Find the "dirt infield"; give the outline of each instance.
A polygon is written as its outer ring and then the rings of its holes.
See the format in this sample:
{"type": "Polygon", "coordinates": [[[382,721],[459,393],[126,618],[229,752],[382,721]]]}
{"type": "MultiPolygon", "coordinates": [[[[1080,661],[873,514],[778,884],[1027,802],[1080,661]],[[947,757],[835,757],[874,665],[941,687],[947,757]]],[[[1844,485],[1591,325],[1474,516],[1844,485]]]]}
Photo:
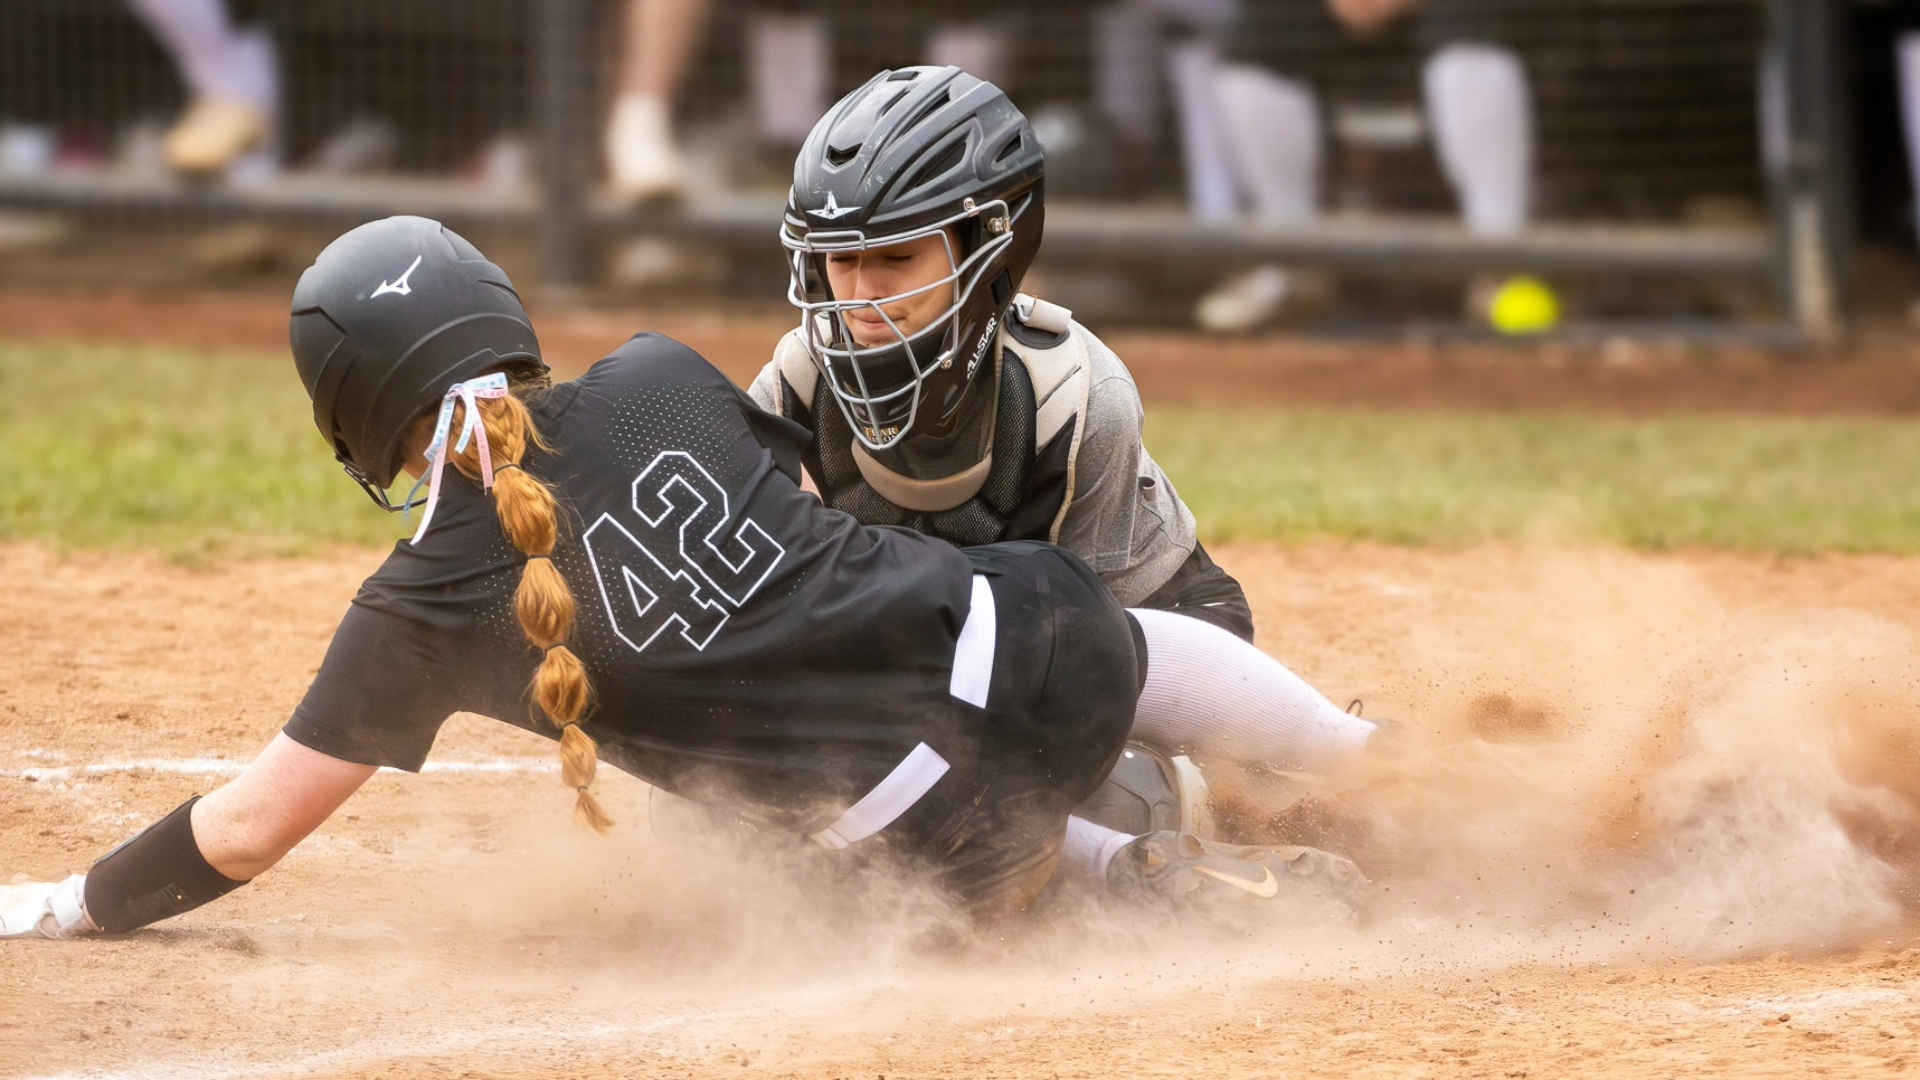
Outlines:
{"type": "MultiPolygon", "coordinates": [[[[212,907],[119,941],[0,943],[0,1078],[492,1078],[1344,1076],[1889,1076],[1920,1063],[1920,558],[1792,559],[1496,546],[1444,552],[1325,544],[1225,547],[1216,554],[1248,584],[1267,648],[1339,699],[1401,721],[1389,753],[1298,803],[1262,780],[1219,773],[1242,830],[1350,850],[1384,888],[1373,921],[1358,927],[1280,926],[1181,936],[1097,918],[1050,922],[955,954],[915,950],[912,922],[878,901],[860,917],[822,912],[750,863],[687,854],[649,835],[643,785],[604,771],[601,793],[621,826],[607,841],[573,827],[549,743],[486,720],[455,718],[421,777],[384,774],[270,875],[212,907]]],[[[307,685],[351,592],[381,555],[365,551],[188,569],[151,558],[0,546],[0,870],[61,875],[233,771],[272,735],[307,685]]],[[[1366,345],[1111,334],[1151,402],[1610,413],[1920,414],[1920,366],[1904,341],[1878,341],[1825,360],[1624,345],[1585,350],[1366,345]]],[[[0,293],[0,337],[127,341],[284,355],[285,292],[89,294],[10,288],[0,293]]],[[[574,372],[643,326],[688,340],[738,379],[751,375],[790,316],[641,310],[536,312],[550,358],[574,372]]]]}
{"type": "MultiPolygon", "coordinates": [[[[1279,926],[1181,939],[1097,920],[1046,926],[954,956],[905,948],[910,929],[877,903],[865,918],[822,915],[742,863],[690,856],[649,836],[643,786],[615,774],[601,788],[621,827],[605,841],[572,827],[548,742],[478,718],[455,718],[421,777],[384,774],[269,876],[211,907],[121,940],[0,945],[0,1077],[392,1078],[1353,1076],[1889,1076],[1920,1062],[1920,943],[1914,924],[1919,864],[1920,559],[1785,559],[1494,547],[1445,552],[1322,545],[1226,547],[1217,554],[1248,583],[1266,647],[1328,691],[1401,721],[1397,744],[1371,768],[1325,781],[1325,814],[1303,817],[1249,793],[1253,815],[1348,844],[1385,888],[1376,920],[1358,928],[1279,926]]],[[[188,569],[137,556],[72,555],[16,544],[0,554],[0,867],[62,874],[233,770],[274,732],[319,663],[334,624],[377,551],[188,569]]]]}

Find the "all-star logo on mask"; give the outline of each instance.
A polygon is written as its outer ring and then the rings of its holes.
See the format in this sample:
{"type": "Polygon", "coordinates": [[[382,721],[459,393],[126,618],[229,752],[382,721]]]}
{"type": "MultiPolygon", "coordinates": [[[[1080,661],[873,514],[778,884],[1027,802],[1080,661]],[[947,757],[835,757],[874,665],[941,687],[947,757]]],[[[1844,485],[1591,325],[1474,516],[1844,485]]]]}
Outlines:
{"type": "Polygon", "coordinates": [[[971,379],[987,353],[992,337],[997,325],[997,316],[991,316],[988,321],[973,352],[966,370],[966,378],[971,379]]]}
{"type": "Polygon", "coordinates": [[[829,220],[833,220],[845,215],[856,212],[863,208],[859,206],[842,207],[837,204],[837,200],[834,194],[830,192],[827,198],[826,205],[823,209],[810,211],[807,213],[829,220]]]}

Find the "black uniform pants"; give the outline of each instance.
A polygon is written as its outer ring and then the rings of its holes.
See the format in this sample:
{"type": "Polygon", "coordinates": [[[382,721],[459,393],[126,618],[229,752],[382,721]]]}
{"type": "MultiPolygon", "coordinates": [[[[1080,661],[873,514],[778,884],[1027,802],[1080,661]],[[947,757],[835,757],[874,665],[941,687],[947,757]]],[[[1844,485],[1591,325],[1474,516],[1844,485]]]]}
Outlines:
{"type": "Polygon", "coordinates": [[[1085,564],[1065,550],[1039,542],[1011,542],[968,548],[964,552],[992,589],[997,619],[993,669],[985,707],[979,710],[965,754],[935,787],[880,836],[887,850],[922,862],[952,895],[980,918],[991,919],[1022,911],[1045,886],[1057,865],[1068,816],[1107,777],[1122,750],[1146,675],[1146,646],[1141,630],[1085,564]]]}

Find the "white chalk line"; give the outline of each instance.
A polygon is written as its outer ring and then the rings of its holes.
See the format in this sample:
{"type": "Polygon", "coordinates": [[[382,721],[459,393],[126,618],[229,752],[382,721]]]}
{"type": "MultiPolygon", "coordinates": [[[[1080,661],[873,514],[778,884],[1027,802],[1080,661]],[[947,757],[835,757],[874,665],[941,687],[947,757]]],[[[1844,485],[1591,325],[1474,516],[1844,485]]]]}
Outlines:
{"type": "Polygon", "coordinates": [[[372,1065],[408,1060],[436,1059],[482,1050],[497,1057],[515,1050],[550,1050],[559,1046],[575,1048],[585,1044],[602,1045],[654,1034],[702,1019],[729,1020],[747,1018],[746,1010],[725,1014],[706,1012],[666,1017],[636,1025],[596,1024],[577,1030],[556,1031],[549,1017],[538,1030],[516,1030],[498,1025],[498,1018],[491,1018],[488,1025],[460,1032],[429,1035],[418,1031],[385,1039],[371,1046],[344,1047],[286,1061],[248,1063],[226,1066],[213,1066],[204,1054],[170,1061],[151,1061],[121,1071],[79,1070],[25,1077],[20,1080],[272,1080],[359,1070],[372,1065]]]}
{"type": "MultiPolygon", "coordinates": [[[[78,766],[36,766],[0,772],[0,777],[38,782],[60,782],[82,777],[140,773],[219,777],[231,777],[239,774],[248,763],[216,758],[189,758],[185,759],[143,759],[124,761],[110,761],[78,766]]],[[[554,773],[559,771],[559,764],[549,761],[526,759],[496,759],[470,762],[465,761],[427,762],[420,771],[431,774],[487,774],[554,773]]]]}

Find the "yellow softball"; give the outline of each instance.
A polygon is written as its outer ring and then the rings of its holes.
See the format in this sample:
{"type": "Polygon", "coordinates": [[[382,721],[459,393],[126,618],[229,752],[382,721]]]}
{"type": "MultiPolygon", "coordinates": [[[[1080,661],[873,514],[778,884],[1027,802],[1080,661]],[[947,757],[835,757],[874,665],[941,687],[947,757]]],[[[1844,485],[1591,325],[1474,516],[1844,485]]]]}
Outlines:
{"type": "Polygon", "coordinates": [[[1560,321],[1560,308],[1557,296],[1544,282],[1532,277],[1516,277],[1501,284],[1492,297],[1488,315],[1492,327],[1501,334],[1512,335],[1538,334],[1553,330],[1560,321]]]}

